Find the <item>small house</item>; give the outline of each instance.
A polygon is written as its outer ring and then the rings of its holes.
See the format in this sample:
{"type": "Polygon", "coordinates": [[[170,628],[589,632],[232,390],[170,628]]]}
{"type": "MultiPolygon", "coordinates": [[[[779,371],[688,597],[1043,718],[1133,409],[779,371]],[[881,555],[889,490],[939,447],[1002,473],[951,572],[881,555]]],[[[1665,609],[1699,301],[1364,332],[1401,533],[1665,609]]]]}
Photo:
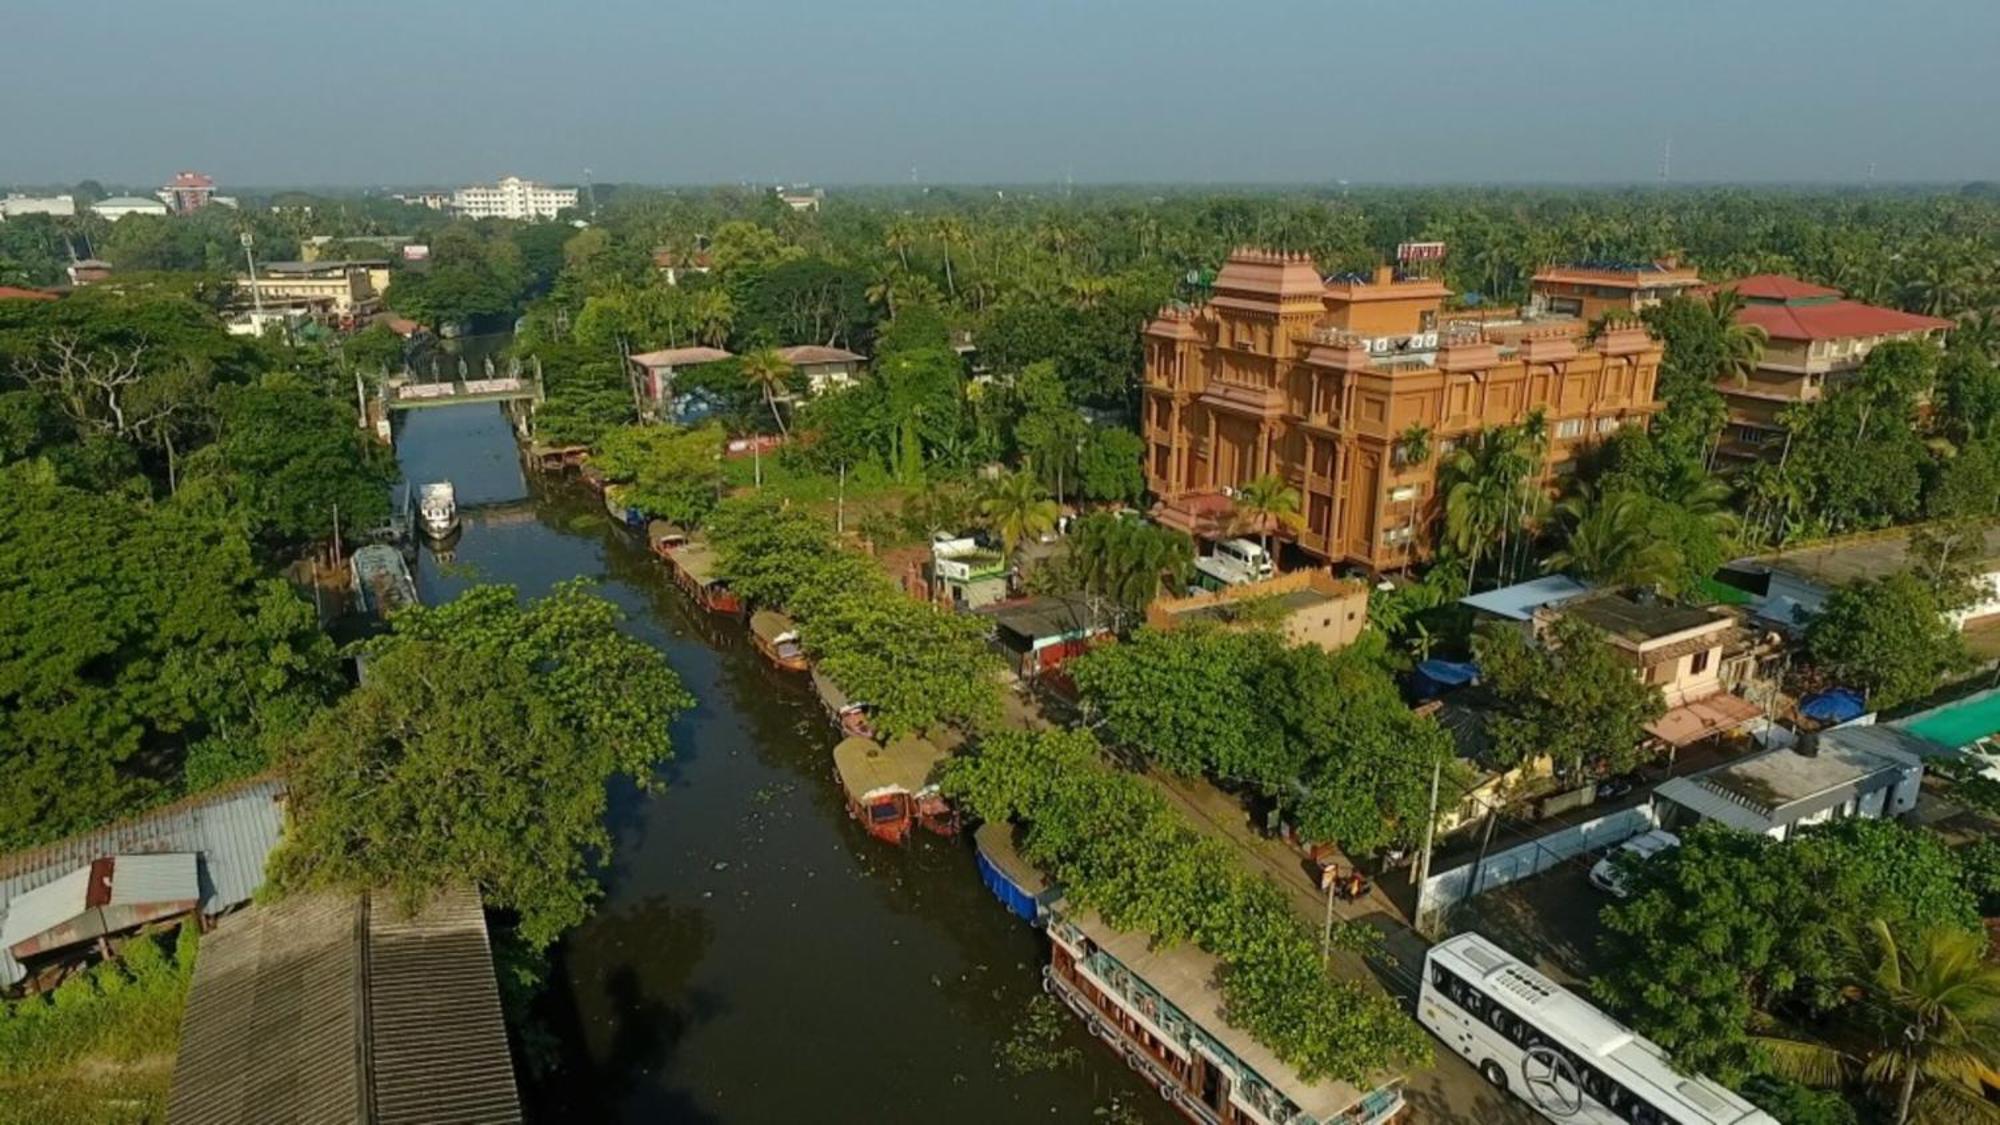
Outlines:
{"type": "Polygon", "coordinates": [[[1044,673],[1057,669],[1070,658],[1087,650],[1092,644],[1110,635],[1111,611],[1101,607],[1092,599],[1076,596],[1045,596],[1000,603],[976,611],[994,621],[994,642],[1007,658],[1011,668],[1022,680],[1034,680],[1044,673]]]}
{"type": "Polygon", "coordinates": [[[1275,624],[1290,645],[1313,644],[1332,652],[1352,643],[1367,628],[1369,587],[1362,581],[1336,578],[1321,568],[1295,571],[1259,581],[1194,592],[1183,598],[1159,598],[1147,607],[1146,625],[1160,631],[1204,621],[1230,626],[1264,622],[1275,624]]]}
{"type": "Polygon", "coordinates": [[[851,387],[859,377],[866,357],[842,348],[818,345],[796,345],[779,349],[777,353],[806,380],[809,394],[815,398],[827,392],[851,387]]]}
{"type": "Polygon", "coordinates": [[[1659,826],[1675,832],[1699,821],[1713,821],[1741,830],[1785,840],[1799,827],[1850,817],[1889,818],[1908,812],[1916,804],[1928,747],[1920,738],[1900,729],[1882,726],[1851,726],[1803,735],[1795,746],[1767,750],[1690,776],[1668,779],[1654,791],[1654,806],[1659,826]]]}

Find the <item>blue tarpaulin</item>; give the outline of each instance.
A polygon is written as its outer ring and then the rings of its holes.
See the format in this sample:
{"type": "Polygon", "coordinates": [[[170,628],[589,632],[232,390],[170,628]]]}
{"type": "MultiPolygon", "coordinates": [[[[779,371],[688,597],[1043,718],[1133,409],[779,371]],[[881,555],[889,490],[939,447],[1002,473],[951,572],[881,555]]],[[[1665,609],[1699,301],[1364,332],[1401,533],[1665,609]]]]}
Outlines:
{"type": "Polygon", "coordinates": [[[1453,662],[1433,659],[1419,662],[1416,670],[1425,678],[1442,686],[1451,687],[1462,686],[1479,678],[1479,667],[1473,662],[1453,662]]]}
{"type": "Polygon", "coordinates": [[[1834,688],[1807,697],[1800,704],[1800,712],[1808,718],[1825,723],[1843,723],[1858,717],[1867,711],[1865,700],[1856,692],[1843,688],[1834,688]]]}

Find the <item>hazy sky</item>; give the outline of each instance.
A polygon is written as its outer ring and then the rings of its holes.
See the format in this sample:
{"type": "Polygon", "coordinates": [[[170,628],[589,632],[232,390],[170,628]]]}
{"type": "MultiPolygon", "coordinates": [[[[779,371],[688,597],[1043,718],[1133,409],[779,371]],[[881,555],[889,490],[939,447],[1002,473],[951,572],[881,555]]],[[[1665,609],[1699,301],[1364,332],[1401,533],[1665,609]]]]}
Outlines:
{"type": "Polygon", "coordinates": [[[925,182],[1172,181],[1628,181],[1653,179],[1670,136],[1673,180],[1864,180],[1871,160],[1881,181],[2000,178],[2000,0],[727,0],[334,0],[328,3],[175,0],[0,0],[0,182],[161,181],[181,167],[207,170],[225,185],[451,183],[509,173],[575,183],[589,167],[599,181],[908,181],[913,164],[925,182]]]}

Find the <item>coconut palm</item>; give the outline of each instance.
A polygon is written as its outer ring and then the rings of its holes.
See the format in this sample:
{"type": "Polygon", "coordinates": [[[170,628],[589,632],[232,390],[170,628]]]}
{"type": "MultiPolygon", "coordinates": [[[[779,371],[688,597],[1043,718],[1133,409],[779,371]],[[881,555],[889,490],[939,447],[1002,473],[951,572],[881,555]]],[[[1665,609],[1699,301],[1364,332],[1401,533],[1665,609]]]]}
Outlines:
{"type": "Polygon", "coordinates": [[[909,250],[920,238],[914,223],[900,218],[887,223],[884,234],[884,246],[898,256],[903,271],[907,273],[910,269],[909,250]]]}
{"type": "Polygon", "coordinates": [[[778,399],[787,389],[788,382],[793,373],[793,366],[775,349],[766,347],[743,356],[739,364],[745,380],[760,391],[770,410],[781,435],[787,434],[787,428],[778,406],[778,399]]]}
{"type": "Polygon", "coordinates": [[[956,299],[957,293],[953,265],[952,250],[954,246],[964,246],[969,239],[965,225],[959,219],[949,216],[942,216],[932,221],[930,232],[941,248],[949,295],[956,299]]]}
{"type": "Polygon", "coordinates": [[[1761,326],[1739,320],[1738,315],[1747,304],[1734,288],[1727,288],[1715,293],[1710,302],[1710,312],[1721,347],[1721,369],[1717,375],[1729,378],[1740,386],[1746,384],[1761,362],[1769,334],[1761,326]]]}
{"type": "Polygon", "coordinates": [[[1654,525],[1654,499],[1634,492],[1615,492],[1601,497],[1586,486],[1556,506],[1565,530],[1563,546],[1547,557],[1547,567],[1593,583],[1618,586],[1661,586],[1672,582],[1684,565],[1673,544],[1658,537],[1654,525]]]}
{"type": "Polygon", "coordinates": [[[1240,487],[1234,501],[1236,514],[1242,529],[1255,528],[1266,557],[1270,555],[1269,533],[1274,529],[1296,532],[1305,526],[1300,494],[1278,474],[1268,474],[1252,480],[1240,487]]]}
{"type": "Polygon", "coordinates": [[[1870,924],[1855,948],[1846,1003],[1825,1042],[1769,1037],[1759,1040],[1776,1071],[1787,1077],[1818,1085],[1835,1085],[1852,1076],[1893,1100],[1895,1124],[2000,1120],[2000,1112],[1982,1096],[1982,1078],[2000,1069],[2000,966],[1985,959],[1985,938],[1979,932],[1940,927],[1917,932],[1907,944],[1879,918],[1870,924]]]}
{"type": "Polygon", "coordinates": [[[1046,533],[1055,526],[1059,512],[1058,507],[1031,473],[1016,471],[1005,475],[992,482],[978,506],[987,527],[1001,537],[1004,554],[1011,558],[1022,543],[1046,533]]]}
{"type": "Polygon", "coordinates": [[[694,337],[703,344],[719,348],[726,342],[733,323],[735,308],[727,291],[720,288],[706,288],[689,292],[686,313],[692,324],[694,337]]]}

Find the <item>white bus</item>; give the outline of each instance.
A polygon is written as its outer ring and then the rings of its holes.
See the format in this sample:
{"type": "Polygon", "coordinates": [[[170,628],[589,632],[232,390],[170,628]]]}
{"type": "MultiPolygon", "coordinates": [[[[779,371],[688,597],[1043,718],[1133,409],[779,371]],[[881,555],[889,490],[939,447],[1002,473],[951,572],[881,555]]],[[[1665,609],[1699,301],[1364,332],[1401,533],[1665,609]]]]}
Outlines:
{"type": "Polygon", "coordinates": [[[1590,1125],[1777,1125],[1775,1119],[1715,1082],[1675,1072],[1664,1051],[1476,933],[1464,933],[1447,940],[1429,950],[1419,1002],[1419,1022],[1479,1069],[1492,1084],[1519,1096],[1551,1121],[1590,1125]]]}

